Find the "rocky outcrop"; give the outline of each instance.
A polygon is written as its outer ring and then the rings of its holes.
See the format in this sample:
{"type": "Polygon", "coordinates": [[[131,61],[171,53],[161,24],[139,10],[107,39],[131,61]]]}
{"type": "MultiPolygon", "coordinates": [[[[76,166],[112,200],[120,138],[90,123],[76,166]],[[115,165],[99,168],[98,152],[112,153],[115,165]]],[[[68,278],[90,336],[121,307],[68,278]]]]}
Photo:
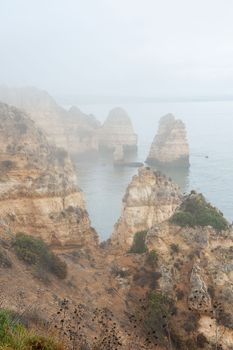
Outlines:
{"type": "Polygon", "coordinates": [[[64,122],[64,127],[65,133],[67,140],[67,146],[70,154],[74,155],[84,155],[92,153],[97,153],[99,148],[98,143],[98,129],[100,128],[100,124],[94,116],[84,114],[79,108],[75,107],[71,107],[67,113],[64,122]]]}
{"type": "Polygon", "coordinates": [[[14,105],[27,113],[46,134],[48,140],[56,145],[56,146],[65,148],[71,155],[78,155],[90,152],[96,152],[98,149],[98,139],[96,130],[100,127],[100,123],[92,116],[89,116],[83,113],[77,108],[73,107],[68,111],[58,105],[50,95],[45,91],[30,87],[26,88],[14,88],[0,87],[0,101],[4,102],[10,105],[14,105]]]}
{"type": "Polygon", "coordinates": [[[86,211],[82,193],[77,184],[77,180],[73,166],[65,150],[49,144],[44,134],[26,114],[17,109],[4,104],[0,104],[0,170],[1,174],[0,183],[0,212],[1,226],[6,227],[14,232],[23,232],[42,237],[49,244],[65,246],[81,245],[87,242],[96,244],[96,234],[90,226],[90,221],[86,211]]]}
{"type": "Polygon", "coordinates": [[[175,118],[172,114],[168,114],[161,118],[160,120],[158,132],[153,141],[151,147],[147,160],[147,163],[152,165],[171,166],[176,166],[189,167],[189,146],[187,140],[186,132],[184,123],[180,120],[175,119],[175,118]]]}
{"type": "Polygon", "coordinates": [[[135,232],[147,230],[156,224],[162,222],[171,216],[179,205],[181,200],[181,195],[178,186],[159,172],[154,172],[149,168],[141,167],[138,172],[138,175],[134,176],[126,191],[123,201],[123,207],[121,216],[117,224],[115,225],[111,240],[114,245],[118,245],[123,247],[127,250],[132,243],[135,232]]]}
{"type": "Polygon", "coordinates": [[[100,149],[106,149],[114,152],[115,148],[120,146],[124,148],[124,152],[131,151],[135,151],[137,148],[137,136],[134,131],[132,123],[127,113],[123,109],[118,107],[111,110],[106,121],[104,123],[102,127],[99,132],[99,145],[100,149]]]}
{"type": "MultiPolygon", "coordinates": [[[[190,336],[189,331],[190,324],[194,314],[196,319],[196,324],[192,324],[194,334],[204,336],[209,344],[218,344],[219,348],[229,350],[233,333],[232,275],[233,266],[231,261],[233,248],[233,233],[231,228],[221,232],[216,230],[209,226],[205,227],[186,227],[182,228],[165,221],[164,223],[155,226],[148,231],[146,241],[149,251],[155,251],[157,258],[157,272],[160,276],[158,288],[176,301],[180,315],[183,314],[183,323],[188,325],[183,327],[188,330],[181,335],[184,338],[190,336]]],[[[182,330],[182,325],[177,317],[177,328],[182,330]]]]}

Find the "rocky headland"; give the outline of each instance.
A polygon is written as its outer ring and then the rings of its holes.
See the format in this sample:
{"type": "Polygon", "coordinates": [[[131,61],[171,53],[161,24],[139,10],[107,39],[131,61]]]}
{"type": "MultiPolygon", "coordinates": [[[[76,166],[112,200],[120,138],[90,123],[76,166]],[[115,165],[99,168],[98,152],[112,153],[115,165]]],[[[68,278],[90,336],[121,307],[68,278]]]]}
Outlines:
{"type": "Polygon", "coordinates": [[[55,100],[45,91],[33,87],[17,88],[10,88],[2,86],[0,88],[0,101],[16,107],[27,113],[45,133],[48,140],[57,146],[66,149],[70,154],[75,156],[84,155],[88,153],[95,153],[98,149],[98,139],[97,130],[100,126],[100,124],[93,116],[87,115],[82,112],[76,107],[71,107],[68,111],[57,104],[55,100]]]}
{"type": "Polygon", "coordinates": [[[149,154],[146,161],[148,164],[153,165],[173,167],[189,167],[189,147],[187,139],[186,131],[184,123],[180,120],[175,118],[172,114],[167,114],[160,119],[158,132],[155,137],[152,143],[149,154]]]}
{"type": "MultiPolygon", "coordinates": [[[[206,201],[204,196],[193,191],[188,195],[182,195],[177,185],[164,175],[142,166],[127,188],[123,203],[122,213],[115,227],[110,241],[98,245],[97,235],[91,227],[81,191],[77,186],[77,180],[72,163],[64,150],[49,143],[43,131],[22,110],[0,103],[0,282],[0,324],[6,309],[11,311],[18,322],[22,322],[42,334],[48,335],[48,328],[59,341],[59,347],[49,346],[51,350],[78,349],[125,350],[129,349],[166,350],[232,350],[233,338],[233,264],[233,233],[232,228],[219,210],[206,201]]],[[[46,350],[44,337],[34,338],[34,346],[24,348],[46,350]]],[[[13,322],[13,341],[19,339],[18,329],[13,322]]],[[[20,348],[10,347],[15,350],[20,348]]]]}

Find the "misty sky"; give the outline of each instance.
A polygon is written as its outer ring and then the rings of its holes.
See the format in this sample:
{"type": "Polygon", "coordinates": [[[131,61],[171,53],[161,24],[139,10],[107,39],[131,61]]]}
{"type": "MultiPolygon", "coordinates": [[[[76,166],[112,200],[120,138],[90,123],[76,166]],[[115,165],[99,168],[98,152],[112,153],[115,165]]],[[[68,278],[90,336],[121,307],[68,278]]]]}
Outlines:
{"type": "Polygon", "coordinates": [[[134,95],[139,96],[161,96],[227,94],[233,94],[233,0],[0,0],[0,84],[6,84],[11,86],[32,85],[45,89],[54,94],[134,95]]]}

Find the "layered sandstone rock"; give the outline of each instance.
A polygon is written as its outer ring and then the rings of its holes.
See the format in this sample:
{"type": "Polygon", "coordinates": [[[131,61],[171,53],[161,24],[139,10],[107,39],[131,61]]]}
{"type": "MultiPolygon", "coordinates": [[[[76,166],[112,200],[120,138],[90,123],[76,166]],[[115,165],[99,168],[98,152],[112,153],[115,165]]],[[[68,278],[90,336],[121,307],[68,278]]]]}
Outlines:
{"type": "Polygon", "coordinates": [[[96,235],[91,227],[88,215],[86,211],[82,193],[77,186],[77,180],[73,166],[68,157],[66,151],[49,144],[44,134],[29,117],[19,110],[4,104],[0,104],[0,170],[1,174],[0,183],[0,210],[1,226],[10,228],[14,233],[20,231],[42,237],[48,244],[65,245],[81,245],[88,241],[96,243],[96,235]]]}
{"type": "Polygon", "coordinates": [[[99,147],[103,149],[114,151],[116,147],[122,146],[125,152],[132,150],[137,150],[137,136],[134,131],[132,123],[127,113],[123,109],[118,107],[111,110],[106,121],[104,123],[99,133],[99,147]]]}
{"type": "Polygon", "coordinates": [[[168,114],[161,118],[159,126],[158,132],[154,139],[147,159],[147,163],[153,165],[161,165],[180,166],[189,167],[189,147],[186,134],[185,125],[181,120],[177,120],[172,114],[168,114]]]}
{"type": "Polygon", "coordinates": [[[56,146],[65,148],[70,154],[78,155],[99,150],[98,149],[98,143],[97,130],[100,126],[96,119],[83,113],[78,108],[73,107],[68,111],[58,105],[50,95],[45,91],[30,87],[26,88],[14,88],[0,87],[0,101],[13,105],[25,111],[36,123],[40,127],[44,130],[49,141],[55,144],[56,146]]]}
{"type": "Polygon", "coordinates": [[[151,229],[150,228],[154,225],[162,222],[171,216],[179,205],[181,200],[181,194],[178,186],[165,176],[158,172],[154,172],[149,168],[143,168],[139,168],[138,175],[134,176],[126,191],[123,201],[123,207],[121,216],[118,222],[115,226],[114,231],[111,238],[113,245],[119,245],[127,249],[132,243],[135,232],[151,229]]]}

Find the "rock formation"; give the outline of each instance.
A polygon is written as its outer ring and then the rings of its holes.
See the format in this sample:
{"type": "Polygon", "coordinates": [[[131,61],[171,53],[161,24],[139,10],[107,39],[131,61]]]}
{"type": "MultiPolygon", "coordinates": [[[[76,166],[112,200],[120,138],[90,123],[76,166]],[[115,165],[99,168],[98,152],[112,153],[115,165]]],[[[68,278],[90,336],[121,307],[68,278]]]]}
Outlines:
{"type": "Polygon", "coordinates": [[[106,149],[114,152],[116,147],[122,146],[125,152],[133,150],[134,152],[137,148],[137,136],[134,132],[131,120],[127,114],[123,109],[118,107],[111,110],[106,121],[104,123],[99,133],[99,145],[100,149],[106,149]]]}
{"type": "Polygon", "coordinates": [[[165,222],[150,229],[147,234],[146,243],[150,251],[156,251],[157,257],[157,271],[160,277],[159,282],[158,289],[171,296],[177,302],[179,313],[183,315],[181,323],[177,318],[177,330],[180,335],[180,337],[184,339],[190,335],[190,327],[192,327],[196,335],[206,339],[206,345],[202,348],[209,349],[207,344],[218,344],[220,349],[230,350],[230,345],[233,338],[233,329],[232,278],[232,264],[231,260],[233,248],[233,231],[228,229],[220,233],[211,227],[198,227],[192,228],[187,226],[183,228],[173,225],[169,222],[165,222]]]}
{"type": "Polygon", "coordinates": [[[24,232],[41,237],[50,244],[59,245],[81,245],[88,241],[96,242],[95,231],[91,229],[88,215],[86,211],[82,192],[77,186],[77,180],[73,166],[68,157],[66,151],[49,144],[43,132],[35,126],[34,122],[26,115],[22,111],[4,104],[0,104],[0,169],[1,173],[0,186],[0,210],[1,226],[7,227],[14,232],[24,232]]]}
{"type": "Polygon", "coordinates": [[[94,116],[84,114],[79,108],[75,107],[71,107],[65,117],[64,122],[64,127],[65,133],[67,140],[67,146],[70,154],[74,155],[84,155],[92,153],[98,153],[98,130],[100,127],[100,122],[98,122],[94,116]]]}
{"type": "Polygon", "coordinates": [[[123,247],[127,250],[132,243],[134,234],[139,231],[147,230],[157,223],[160,223],[169,218],[174,212],[179,205],[181,200],[181,195],[178,186],[165,176],[158,172],[154,172],[148,168],[141,167],[138,172],[138,175],[134,176],[126,191],[123,201],[123,207],[121,216],[114,229],[111,240],[114,246],[116,244],[123,247]]]}
{"type": "Polygon", "coordinates": [[[31,118],[35,121],[37,125],[43,129],[49,141],[55,143],[56,146],[65,148],[70,154],[77,155],[95,151],[96,152],[98,149],[98,143],[97,130],[100,126],[96,119],[83,113],[78,108],[73,107],[68,111],[58,105],[50,95],[45,91],[30,87],[26,88],[14,88],[0,87],[0,101],[13,105],[29,114],[31,118]]]}
{"type": "Polygon", "coordinates": [[[181,120],[177,120],[172,114],[168,114],[161,118],[160,120],[158,132],[154,139],[147,159],[147,163],[153,165],[172,166],[176,166],[189,167],[189,146],[187,140],[185,126],[181,120]]]}

